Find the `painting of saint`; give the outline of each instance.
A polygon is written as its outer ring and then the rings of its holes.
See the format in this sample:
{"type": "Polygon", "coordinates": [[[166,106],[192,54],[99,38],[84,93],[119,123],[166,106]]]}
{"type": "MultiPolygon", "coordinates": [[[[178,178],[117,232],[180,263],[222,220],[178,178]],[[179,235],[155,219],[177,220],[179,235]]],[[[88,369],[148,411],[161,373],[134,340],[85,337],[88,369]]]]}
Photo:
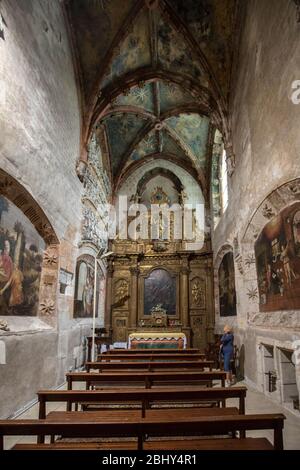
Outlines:
{"type": "Polygon", "coordinates": [[[255,252],[258,281],[260,310],[265,311],[287,310],[300,308],[300,204],[297,203],[285,209],[277,216],[272,219],[264,228],[255,245],[255,252]]]}
{"type": "Polygon", "coordinates": [[[168,315],[176,315],[176,278],[167,271],[163,269],[154,269],[151,273],[145,280],[144,287],[144,315],[151,315],[151,309],[158,304],[162,304],[162,308],[166,310],[168,315]]]}
{"type": "Polygon", "coordinates": [[[236,299],[235,278],[234,265],[233,254],[230,252],[224,256],[219,269],[219,291],[220,313],[220,317],[235,316],[237,315],[236,306],[236,299]]]}
{"type": "Polygon", "coordinates": [[[27,217],[13,204],[4,197],[0,195],[0,315],[13,315],[32,316],[37,315],[39,298],[39,293],[40,281],[45,243],[27,217]]]}
{"type": "MultiPolygon", "coordinates": [[[[74,312],[74,318],[89,318],[93,317],[94,301],[94,287],[95,277],[94,260],[90,255],[85,255],[77,261],[75,291],[74,312]]],[[[97,303],[96,308],[96,316],[98,316],[99,301],[99,297],[100,281],[101,280],[99,270],[97,276],[97,282],[96,299],[97,303]]]]}

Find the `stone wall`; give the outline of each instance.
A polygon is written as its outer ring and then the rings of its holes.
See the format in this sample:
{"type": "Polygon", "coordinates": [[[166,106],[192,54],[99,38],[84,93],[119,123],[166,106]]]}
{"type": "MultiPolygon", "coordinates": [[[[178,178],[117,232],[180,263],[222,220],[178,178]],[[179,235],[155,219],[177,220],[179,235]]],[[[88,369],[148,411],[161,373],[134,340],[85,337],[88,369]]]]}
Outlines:
{"type": "MultiPolygon", "coordinates": [[[[0,83],[0,131],[1,139],[0,148],[1,168],[18,181],[33,197],[52,225],[59,242],[59,252],[58,267],[74,273],[79,241],[82,212],[81,203],[82,185],[76,174],[76,162],[79,158],[80,148],[80,113],[71,52],[62,10],[59,0],[45,0],[41,2],[30,0],[15,1],[3,0],[0,4],[0,13],[3,17],[4,37],[0,39],[0,83]]],[[[8,322],[11,332],[1,332],[2,361],[7,363],[0,365],[1,386],[0,399],[0,418],[12,415],[35,398],[36,391],[41,388],[56,387],[64,381],[64,375],[67,370],[82,365],[84,350],[84,335],[91,333],[91,319],[73,320],[73,298],[75,276],[64,294],[57,292],[56,313],[57,317],[52,327],[41,321],[35,322],[25,317],[4,317],[8,322]]]]}
{"type": "Polygon", "coordinates": [[[259,313],[257,277],[254,253],[254,244],[257,237],[271,216],[270,210],[275,215],[286,205],[299,200],[299,188],[294,190],[293,182],[300,176],[300,161],[299,157],[300,137],[299,128],[300,106],[294,105],[291,99],[293,81],[300,79],[300,54],[299,29],[296,7],[294,1],[250,0],[243,4],[245,9],[242,21],[239,56],[232,83],[232,99],[230,112],[232,128],[233,145],[236,161],[235,170],[229,181],[229,206],[221,218],[213,234],[213,246],[216,266],[220,261],[220,253],[230,247],[234,251],[238,317],[220,318],[218,314],[218,298],[216,298],[216,331],[221,333],[224,323],[229,323],[234,327],[237,341],[243,347],[245,376],[258,387],[260,386],[259,372],[258,337],[262,337],[271,344],[276,340],[286,342],[292,347],[295,341],[300,339],[300,311],[259,313]]]}

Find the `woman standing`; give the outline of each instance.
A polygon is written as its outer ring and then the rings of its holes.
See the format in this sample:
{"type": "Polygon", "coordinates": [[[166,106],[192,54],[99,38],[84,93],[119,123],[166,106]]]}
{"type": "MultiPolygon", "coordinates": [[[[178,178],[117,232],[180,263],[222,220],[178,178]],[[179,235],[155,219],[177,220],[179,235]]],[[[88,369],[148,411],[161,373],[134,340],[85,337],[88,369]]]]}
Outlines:
{"type": "Polygon", "coordinates": [[[224,333],[221,339],[221,351],[223,355],[224,359],[224,370],[226,373],[226,386],[228,387],[232,385],[233,384],[232,375],[231,360],[233,359],[234,349],[233,343],[234,339],[230,326],[226,325],[224,328],[224,333]]]}

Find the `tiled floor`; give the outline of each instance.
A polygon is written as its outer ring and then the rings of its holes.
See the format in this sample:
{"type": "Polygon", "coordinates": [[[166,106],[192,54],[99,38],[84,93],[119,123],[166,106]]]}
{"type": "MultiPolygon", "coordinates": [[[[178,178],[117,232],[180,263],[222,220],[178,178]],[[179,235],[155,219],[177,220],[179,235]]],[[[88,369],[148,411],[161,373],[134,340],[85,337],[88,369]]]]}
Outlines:
{"type": "MultiPolygon", "coordinates": [[[[254,390],[248,386],[248,389],[246,403],[246,413],[281,413],[285,414],[286,418],[284,429],[284,448],[287,450],[300,450],[300,412],[298,417],[270,400],[261,393],[254,390]]],[[[31,442],[36,442],[36,437],[9,437],[5,438],[5,449],[9,449],[18,442],[18,443],[31,442]]],[[[34,419],[38,418],[38,405],[35,405],[17,418],[19,419],[34,419]]],[[[248,436],[267,437],[272,443],[273,439],[272,431],[251,431],[247,433],[248,436]]],[[[62,403],[49,403],[47,406],[47,412],[54,411],[64,411],[66,406],[62,403]]],[[[228,401],[228,406],[236,406],[236,400],[233,399],[228,401]]]]}

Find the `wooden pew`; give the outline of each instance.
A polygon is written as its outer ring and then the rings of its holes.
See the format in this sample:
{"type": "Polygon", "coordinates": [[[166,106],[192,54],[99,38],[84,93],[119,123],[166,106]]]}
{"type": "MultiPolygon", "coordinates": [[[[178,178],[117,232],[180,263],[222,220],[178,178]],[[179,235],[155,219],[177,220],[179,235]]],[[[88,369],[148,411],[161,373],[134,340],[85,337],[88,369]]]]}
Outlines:
{"type": "Polygon", "coordinates": [[[182,362],[184,361],[176,362],[157,362],[153,360],[152,362],[147,361],[143,361],[135,362],[134,361],[126,362],[121,361],[119,362],[87,362],[85,365],[87,373],[93,370],[98,370],[99,372],[108,371],[110,372],[117,371],[143,370],[148,371],[170,370],[202,370],[205,368],[212,370],[214,363],[213,361],[194,361],[182,362]]]}
{"type": "MultiPolygon", "coordinates": [[[[164,439],[153,442],[144,442],[143,447],[143,451],[167,451],[175,450],[184,451],[190,450],[211,451],[271,451],[275,449],[270,442],[265,438],[246,438],[244,439],[193,439],[189,440],[185,439],[168,441],[164,439]]],[[[124,450],[138,450],[137,442],[124,441],[114,442],[78,442],[74,443],[66,442],[57,442],[50,444],[16,444],[11,450],[32,451],[36,450],[41,451],[45,450],[48,451],[55,450],[53,451],[73,450],[77,451],[124,450]]]]}
{"type": "Polygon", "coordinates": [[[68,390],[72,390],[73,382],[85,382],[87,390],[92,385],[98,384],[98,386],[112,384],[120,386],[128,386],[129,383],[139,383],[146,388],[151,388],[155,383],[171,385],[171,384],[178,383],[185,385],[189,382],[197,383],[202,382],[210,383],[212,381],[217,380],[221,381],[221,386],[224,387],[226,377],[226,373],[222,371],[170,371],[148,372],[135,371],[133,372],[107,373],[108,372],[96,373],[83,372],[67,373],[66,375],[68,390]]]}
{"type": "MultiPolygon", "coordinates": [[[[146,439],[151,438],[177,436],[195,436],[200,434],[207,436],[219,434],[227,434],[233,431],[262,430],[272,429],[274,434],[274,449],[283,450],[283,438],[282,434],[285,416],[281,414],[264,414],[260,415],[249,415],[209,416],[182,418],[167,418],[155,420],[151,418],[142,418],[126,422],[89,421],[85,422],[59,422],[44,420],[0,420],[0,451],[4,446],[4,436],[30,436],[59,436],[65,438],[116,437],[132,437],[137,438],[137,444],[139,451],[144,449],[146,439]]],[[[164,449],[172,449],[172,441],[166,439],[164,449]]],[[[205,440],[204,447],[210,449],[209,439],[205,440]]],[[[151,444],[153,449],[157,447],[152,440],[151,444]]],[[[185,449],[184,439],[181,444],[183,449],[185,449]]],[[[75,442],[71,448],[77,447],[75,442]]]]}
{"type": "Polygon", "coordinates": [[[204,402],[221,403],[225,407],[227,399],[237,398],[239,401],[239,414],[245,414],[245,399],[247,390],[246,387],[218,388],[188,387],[179,387],[171,389],[114,389],[89,391],[83,390],[70,390],[38,391],[39,411],[39,419],[45,419],[47,414],[46,406],[48,402],[61,402],[66,403],[66,410],[72,411],[72,404],[118,404],[135,403],[139,405],[141,409],[141,417],[145,416],[146,410],[150,409],[151,405],[162,403],[172,405],[175,403],[199,403],[204,402]]]}
{"type": "Polygon", "coordinates": [[[104,354],[98,355],[97,360],[99,362],[104,361],[108,362],[117,361],[138,361],[145,360],[149,362],[152,361],[185,361],[183,362],[192,361],[201,361],[205,360],[202,354],[177,354],[179,353],[171,354],[146,354],[142,353],[138,354],[127,354],[123,353],[121,354],[104,354]]]}
{"type": "Polygon", "coordinates": [[[155,354],[199,354],[204,358],[202,359],[206,358],[204,353],[200,353],[200,350],[195,348],[179,349],[158,349],[160,348],[154,349],[128,349],[122,348],[124,349],[111,349],[107,351],[105,351],[101,354],[107,355],[120,354],[126,353],[125,354],[146,354],[150,355],[155,354]]]}

